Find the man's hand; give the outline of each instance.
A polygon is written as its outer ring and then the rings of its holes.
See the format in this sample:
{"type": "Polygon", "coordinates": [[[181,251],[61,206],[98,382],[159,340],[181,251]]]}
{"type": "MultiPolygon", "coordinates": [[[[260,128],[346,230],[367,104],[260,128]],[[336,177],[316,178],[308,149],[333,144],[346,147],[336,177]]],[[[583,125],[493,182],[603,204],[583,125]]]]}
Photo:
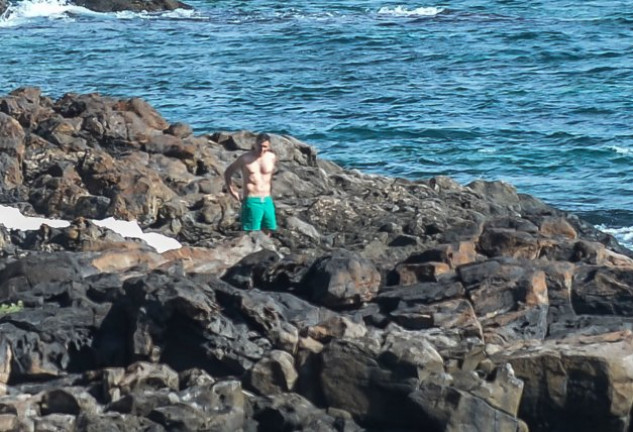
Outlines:
{"type": "Polygon", "coordinates": [[[232,185],[231,184],[228,188],[229,194],[236,199],[236,200],[241,201],[241,199],[237,189],[232,185]]]}

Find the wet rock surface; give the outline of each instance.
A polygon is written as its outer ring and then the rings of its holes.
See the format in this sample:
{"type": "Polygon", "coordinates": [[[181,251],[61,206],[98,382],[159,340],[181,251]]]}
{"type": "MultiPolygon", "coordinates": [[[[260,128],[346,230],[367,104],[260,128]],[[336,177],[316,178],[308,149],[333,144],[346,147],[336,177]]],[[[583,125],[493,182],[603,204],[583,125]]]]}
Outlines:
{"type": "Polygon", "coordinates": [[[195,135],[186,123],[170,124],[143,99],[116,99],[96,94],[68,94],[54,101],[35,88],[22,88],[0,98],[0,204],[17,207],[26,215],[68,219],[71,226],[19,232],[0,226],[0,304],[21,302],[23,309],[0,315],[0,427],[4,430],[136,430],[224,431],[228,430],[419,431],[630,431],[633,402],[633,317],[633,253],[573,215],[557,210],[500,182],[475,182],[463,186],[444,176],[417,181],[363,174],[318,158],[314,149],[290,136],[272,135],[272,145],[280,160],[273,184],[280,229],[271,236],[239,232],[239,206],[224,190],[222,174],[227,165],[253,144],[255,133],[243,131],[195,135]],[[110,217],[137,221],[145,230],[175,237],[184,247],[160,253],[142,241],[121,236],[91,221],[110,217]]]}
{"type": "Polygon", "coordinates": [[[139,12],[143,11],[150,12],[167,11],[177,9],[191,9],[191,6],[177,0],[72,0],[72,3],[97,12],[113,12],[128,11],[139,12]]]}

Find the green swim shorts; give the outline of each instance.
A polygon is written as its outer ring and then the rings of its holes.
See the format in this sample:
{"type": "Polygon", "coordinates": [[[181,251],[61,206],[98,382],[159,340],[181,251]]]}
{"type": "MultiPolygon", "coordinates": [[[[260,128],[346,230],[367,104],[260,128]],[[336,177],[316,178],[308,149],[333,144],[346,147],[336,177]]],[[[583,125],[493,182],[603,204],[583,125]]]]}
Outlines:
{"type": "Polygon", "coordinates": [[[246,231],[252,231],[264,229],[269,230],[275,230],[277,226],[275,214],[275,207],[271,196],[265,197],[248,197],[243,201],[242,206],[241,219],[242,229],[246,231]]]}

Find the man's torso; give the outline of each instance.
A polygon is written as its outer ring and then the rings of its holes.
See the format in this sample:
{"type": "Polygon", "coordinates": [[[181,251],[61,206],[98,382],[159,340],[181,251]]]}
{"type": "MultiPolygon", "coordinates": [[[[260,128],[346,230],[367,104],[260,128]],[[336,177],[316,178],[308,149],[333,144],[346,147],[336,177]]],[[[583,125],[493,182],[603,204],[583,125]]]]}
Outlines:
{"type": "Polygon", "coordinates": [[[258,157],[256,154],[250,154],[245,158],[245,162],[242,169],[242,173],[244,181],[244,185],[245,197],[263,197],[271,195],[272,185],[272,176],[274,172],[276,160],[274,153],[268,152],[258,157]]]}

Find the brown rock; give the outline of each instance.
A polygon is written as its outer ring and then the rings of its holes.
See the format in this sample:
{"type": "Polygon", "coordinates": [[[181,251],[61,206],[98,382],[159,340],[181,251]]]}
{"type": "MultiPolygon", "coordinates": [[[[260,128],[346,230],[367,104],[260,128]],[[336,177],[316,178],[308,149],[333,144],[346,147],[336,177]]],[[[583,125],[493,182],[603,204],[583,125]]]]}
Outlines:
{"type": "Polygon", "coordinates": [[[633,366],[628,359],[633,351],[633,338],[628,331],[589,337],[580,337],[565,343],[557,341],[546,342],[541,346],[530,344],[504,349],[492,357],[498,364],[508,362],[512,365],[517,378],[525,382],[519,415],[530,425],[530,430],[596,430],[611,432],[627,430],[630,411],[633,401],[633,366]]]}
{"type": "Polygon", "coordinates": [[[572,290],[573,278],[575,271],[575,264],[566,262],[546,262],[542,268],[545,273],[547,288],[547,293],[550,306],[549,311],[550,317],[555,318],[566,315],[573,314],[572,299],[572,290]]]}
{"type": "Polygon", "coordinates": [[[519,309],[520,305],[536,305],[547,304],[547,289],[544,272],[540,271],[529,265],[524,261],[506,260],[508,261],[493,261],[489,263],[479,263],[463,266],[458,269],[460,276],[463,280],[474,308],[478,316],[493,316],[497,314],[519,309]],[[475,276],[479,271],[483,272],[479,276],[475,276]]]}
{"type": "Polygon", "coordinates": [[[169,124],[153,107],[144,100],[139,98],[131,98],[128,103],[128,108],[134,112],[151,128],[162,131],[168,128],[169,124]]]}
{"type": "Polygon", "coordinates": [[[425,262],[427,263],[417,264],[404,263],[397,265],[394,271],[397,276],[397,284],[404,286],[415,284],[419,282],[438,281],[440,277],[449,273],[451,268],[448,264],[441,262],[425,262]]]}
{"type": "Polygon", "coordinates": [[[265,395],[270,395],[284,392],[291,391],[298,377],[298,375],[294,367],[294,361],[292,356],[288,353],[284,351],[272,350],[268,355],[256,363],[251,370],[247,380],[250,387],[265,395]]]}
{"type": "Polygon", "coordinates": [[[12,157],[15,157],[20,163],[23,159],[25,150],[25,133],[19,122],[5,114],[0,112],[0,153],[4,153],[12,157]]]}
{"type": "Polygon", "coordinates": [[[354,305],[373,299],[378,291],[381,281],[381,275],[370,261],[354,253],[344,250],[340,250],[317,260],[303,278],[301,291],[307,293],[314,301],[328,306],[335,307],[354,305]]]}
{"type": "Polygon", "coordinates": [[[440,245],[422,252],[411,255],[405,262],[410,263],[440,262],[448,264],[450,268],[454,269],[461,265],[470,263],[476,261],[477,255],[475,243],[470,241],[461,241],[456,243],[440,245]]]}
{"type": "Polygon", "coordinates": [[[577,266],[572,288],[573,292],[573,308],[579,314],[632,316],[633,312],[633,268],[619,268],[592,266],[577,266]]]}
{"type": "Polygon", "coordinates": [[[572,240],[577,238],[577,234],[575,230],[567,220],[561,217],[546,217],[540,224],[539,229],[539,233],[544,236],[549,237],[563,237],[572,240]]]}
{"type": "Polygon", "coordinates": [[[539,245],[537,240],[538,239],[526,232],[507,229],[486,229],[481,236],[479,242],[479,248],[481,252],[490,257],[501,256],[514,257],[512,258],[536,259],[539,255],[539,245]]]}
{"type": "Polygon", "coordinates": [[[427,305],[415,304],[408,306],[402,306],[390,313],[390,317],[397,323],[405,328],[413,330],[432,328],[453,329],[457,330],[465,337],[473,336],[482,338],[482,329],[472,306],[467,300],[461,299],[456,299],[427,305]]]}

